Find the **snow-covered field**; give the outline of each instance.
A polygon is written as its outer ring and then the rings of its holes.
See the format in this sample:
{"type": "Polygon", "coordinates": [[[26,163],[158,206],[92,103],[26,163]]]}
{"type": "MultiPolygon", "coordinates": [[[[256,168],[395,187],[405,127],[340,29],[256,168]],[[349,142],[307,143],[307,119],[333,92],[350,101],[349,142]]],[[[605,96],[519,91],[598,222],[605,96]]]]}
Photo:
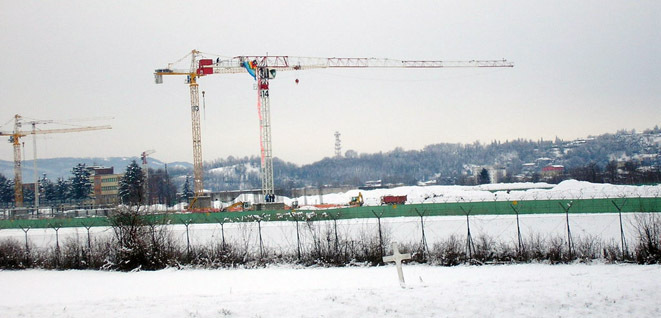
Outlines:
{"type": "MultiPolygon", "coordinates": [[[[0,271],[0,317],[336,317],[661,317],[661,266],[582,264],[560,265],[527,264],[521,265],[437,267],[425,265],[405,265],[406,288],[400,288],[394,266],[370,267],[320,268],[273,267],[260,269],[177,270],[170,269],[153,272],[51,271],[38,270],[0,271]]],[[[643,187],[600,185],[571,181],[549,188],[543,184],[523,185],[521,190],[500,188],[496,185],[480,187],[408,187],[364,192],[366,203],[375,202],[380,195],[409,195],[409,203],[503,200],[645,196],[658,197],[661,186],[643,187]]],[[[174,239],[185,245],[188,232],[192,246],[220,242],[222,235],[230,243],[246,243],[254,253],[259,247],[258,223],[203,224],[172,225],[174,239]]],[[[597,214],[570,214],[569,221],[574,239],[592,236],[606,242],[620,240],[619,215],[611,213],[597,214]]],[[[514,215],[476,215],[470,217],[471,234],[476,237],[484,234],[503,243],[516,242],[516,220],[514,215]]],[[[539,235],[545,237],[566,236],[567,223],[564,214],[520,215],[522,236],[539,235]]],[[[296,246],[296,224],[292,222],[261,222],[261,233],[264,244],[269,250],[292,253],[296,246]]],[[[426,240],[430,246],[452,235],[463,238],[468,228],[464,216],[423,217],[426,240]]],[[[423,225],[418,217],[382,218],[382,228],[389,240],[406,244],[420,242],[423,225]]],[[[362,238],[366,235],[377,235],[377,219],[337,220],[338,234],[345,238],[362,238]]],[[[54,229],[32,229],[27,232],[28,243],[39,248],[54,247],[56,238],[54,229]]],[[[310,245],[313,232],[330,230],[334,224],[330,221],[316,221],[312,223],[300,222],[302,246],[310,245]]],[[[61,228],[58,233],[60,243],[73,239],[86,243],[87,230],[83,228],[61,228]]],[[[635,239],[635,213],[624,213],[623,218],[624,233],[631,245],[635,239]]],[[[0,239],[13,239],[23,242],[27,234],[18,229],[2,229],[0,239]]],[[[94,240],[112,236],[111,228],[90,228],[90,237],[94,240]]],[[[323,196],[324,202],[347,202],[356,190],[347,193],[323,196]]],[[[312,201],[314,197],[297,199],[312,201]]]]}
{"type": "Polygon", "coordinates": [[[661,266],[581,264],[565,265],[522,265],[437,267],[423,265],[403,265],[407,288],[400,288],[394,266],[333,268],[300,268],[278,267],[261,269],[181,270],[170,269],[152,272],[45,271],[41,270],[7,271],[0,272],[1,297],[0,298],[0,317],[159,317],[392,317],[661,317],[661,266]]]}
{"type": "MultiPolygon", "coordinates": [[[[556,185],[541,183],[489,184],[477,186],[421,186],[363,191],[366,204],[378,204],[381,195],[408,195],[408,203],[424,203],[499,201],[511,200],[604,198],[647,197],[660,197],[661,185],[651,186],[638,186],[598,184],[573,180],[568,180],[556,185]]],[[[191,224],[188,229],[191,245],[202,245],[221,241],[224,229],[225,241],[247,243],[253,251],[258,249],[258,226],[255,222],[243,224],[227,223],[222,231],[220,224],[191,224]]],[[[606,242],[620,241],[620,226],[618,214],[609,213],[595,214],[570,214],[569,223],[574,239],[591,236],[606,242]]],[[[514,215],[475,215],[470,218],[471,232],[473,236],[487,235],[491,238],[504,243],[515,242],[517,238],[516,220],[514,215]]],[[[521,215],[520,222],[522,236],[540,235],[544,237],[565,237],[568,231],[564,214],[521,215]]],[[[466,217],[461,216],[424,217],[424,226],[427,242],[431,245],[452,235],[460,237],[465,236],[467,231],[466,217]]],[[[278,251],[292,251],[296,245],[296,228],[294,222],[262,222],[262,236],[265,247],[278,251]]],[[[422,227],[420,218],[404,218],[384,218],[381,223],[388,237],[401,243],[420,242],[422,227]]],[[[338,220],[338,233],[345,238],[356,238],[362,235],[376,235],[378,226],[375,219],[338,220]]],[[[27,232],[28,241],[36,247],[53,247],[56,243],[55,231],[51,228],[39,229],[35,228],[27,232]]],[[[87,242],[87,230],[83,228],[61,228],[58,233],[60,242],[75,239],[87,242]]],[[[633,242],[636,237],[634,213],[625,213],[623,217],[623,228],[627,242],[633,242]]],[[[358,189],[351,192],[323,195],[322,202],[338,204],[345,203],[358,194],[358,189]]],[[[323,230],[333,226],[332,222],[316,221],[313,228],[302,222],[301,226],[302,244],[306,244],[312,230],[323,230]]],[[[21,229],[0,229],[0,240],[10,238],[24,242],[25,234],[21,229]]],[[[97,239],[113,235],[110,227],[90,228],[91,239],[97,239]]],[[[186,243],[186,226],[176,224],[171,228],[175,239],[186,243]]],[[[318,196],[296,198],[301,205],[305,200],[309,203],[319,200],[318,196]]],[[[292,199],[282,197],[289,205],[292,199]]]]}
{"type": "MultiPolygon", "coordinates": [[[[257,222],[248,223],[226,223],[222,230],[220,224],[191,224],[188,229],[191,245],[198,246],[221,242],[223,233],[227,243],[241,245],[246,244],[253,253],[259,252],[259,231],[257,222]]],[[[600,214],[570,214],[569,218],[573,239],[592,237],[607,243],[612,241],[620,242],[619,215],[612,213],[600,214]]],[[[499,242],[514,243],[517,239],[516,217],[512,215],[477,215],[470,217],[471,234],[475,237],[485,235],[499,242]]],[[[528,238],[533,235],[539,235],[543,238],[566,237],[566,220],[564,214],[520,215],[520,226],[523,237],[528,238]]],[[[426,239],[430,247],[435,243],[442,241],[453,235],[459,238],[466,238],[467,224],[465,216],[436,216],[423,218],[426,239]]],[[[261,233],[264,246],[274,251],[294,253],[297,243],[296,226],[295,222],[261,222],[261,233]]],[[[405,244],[418,243],[422,237],[422,225],[419,217],[399,217],[397,218],[383,218],[381,222],[383,232],[391,240],[405,244]]],[[[377,219],[371,219],[353,219],[337,221],[338,234],[343,238],[359,239],[378,235],[377,219]]],[[[27,237],[31,245],[40,248],[56,247],[56,232],[50,228],[29,229],[27,237]]],[[[301,242],[304,247],[312,243],[312,231],[320,232],[333,230],[333,221],[317,221],[310,225],[304,221],[299,224],[301,242]]],[[[87,243],[87,230],[83,228],[61,228],[58,233],[60,244],[69,240],[78,240],[82,245],[87,243]]],[[[627,242],[635,242],[637,235],[635,226],[637,213],[624,213],[623,218],[623,228],[627,242]]],[[[25,233],[20,229],[2,229],[0,233],[0,240],[11,239],[21,242],[25,241],[25,233]]],[[[184,246],[187,240],[185,225],[174,225],[170,227],[174,239],[184,246]]],[[[91,239],[95,240],[112,236],[112,230],[108,227],[90,228],[91,239]]]]}

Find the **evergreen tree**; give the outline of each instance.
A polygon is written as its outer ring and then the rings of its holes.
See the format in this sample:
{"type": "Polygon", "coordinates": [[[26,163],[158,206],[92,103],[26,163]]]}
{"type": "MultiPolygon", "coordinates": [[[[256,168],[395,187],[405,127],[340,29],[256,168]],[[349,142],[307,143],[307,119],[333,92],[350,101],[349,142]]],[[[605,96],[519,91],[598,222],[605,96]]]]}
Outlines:
{"type": "Polygon", "coordinates": [[[189,201],[190,198],[194,196],[194,192],[191,190],[190,185],[189,176],[186,176],[186,177],[182,190],[182,194],[183,198],[187,201],[189,201]]]}
{"type": "Polygon", "coordinates": [[[34,204],[34,197],[35,193],[34,192],[33,187],[25,187],[23,191],[23,202],[30,205],[34,204]]]}
{"type": "Polygon", "coordinates": [[[14,201],[14,189],[13,182],[5,177],[4,175],[0,174],[0,203],[7,204],[8,204],[14,201]]]}
{"type": "Polygon", "coordinates": [[[92,191],[92,182],[90,178],[91,173],[84,164],[79,164],[72,169],[72,173],[73,177],[69,180],[70,190],[70,199],[75,200],[83,200],[89,198],[92,191]]]}
{"type": "Polygon", "coordinates": [[[70,185],[68,181],[63,179],[64,178],[58,178],[57,182],[54,187],[56,187],[55,188],[54,200],[61,201],[59,202],[64,202],[69,199],[70,191],[70,185]]]}
{"type": "Polygon", "coordinates": [[[140,166],[139,166],[134,159],[127,167],[124,176],[119,181],[119,196],[122,202],[126,204],[138,206],[142,202],[144,191],[145,178],[140,166]]]}
{"type": "Polygon", "coordinates": [[[487,184],[491,183],[491,180],[488,172],[486,168],[483,168],[480,173],[479,178],[479,184],[487,184]]]}
{"type": "Polygon", "coordinates": [[[46,177],[45,173],[42,179],[40,179],[40,200],[52,201],[56,200],[56,185],[46,177]]]}

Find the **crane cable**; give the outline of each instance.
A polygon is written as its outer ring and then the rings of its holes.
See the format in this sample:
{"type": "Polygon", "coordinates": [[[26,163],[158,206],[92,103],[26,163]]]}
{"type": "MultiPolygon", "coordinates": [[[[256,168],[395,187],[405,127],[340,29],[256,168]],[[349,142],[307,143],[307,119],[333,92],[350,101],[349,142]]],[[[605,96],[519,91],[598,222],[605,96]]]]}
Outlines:
{"type": "Polygon", "coordinates": [[[11,119],[2,125],[0,125],[0,129],[1,128],[7,125],[13,121],[14,121],[14,118],[11,119]]]}

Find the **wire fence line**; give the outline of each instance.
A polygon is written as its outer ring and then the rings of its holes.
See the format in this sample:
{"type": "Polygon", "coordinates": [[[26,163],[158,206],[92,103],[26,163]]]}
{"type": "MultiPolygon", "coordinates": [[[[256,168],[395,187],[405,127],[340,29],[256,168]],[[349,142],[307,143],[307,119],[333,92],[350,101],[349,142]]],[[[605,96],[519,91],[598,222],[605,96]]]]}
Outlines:
{"type": "MultiPolygon", "coordinates": [[[[329,241],[340,240],[377,240],[380,235],[384,248],[388,251],[387,242],[396,241],[403,245],[416,246],[422,245],[427,249],[451,236],[464,240],[469,232],[474,240],[485,237],[504,244],[516,245],[520,235],[526,240],[535,236],[545,240],[568,236],[565,214],[531,214],[521,215],[517,226],[516,215],[427,216],[388,218],[331,219],[302,212],[298,222],[290,220],[264,221],[254,217],[252,221],[233,222],[228,219],[220,219],[215,223],[167,224],[175,243],[190,248],[223,243],[243,247],[247,253],[257,254],[267,252],[275,254],[296,254],[297,249],[304,252],[313,248],[319,240],[329,241]]],[[[645,213],[626,213],[622,215],[622,233],[620,229],[620,215],[616,213],[577,213],[569,215],[569,228],[574,239],[595,238],[605,242],[620,242],[624,232],[624,241],[631,242],[636,239],[636,217],[645,213]]],[[[86,245],[92,241],[113,238],[112,227],[72,227],[66,228],[53,226],[46,228],[26,228],[0,230],[0,240],[15,239],[38,248],[54,248],[68,241],[76,241],[86,245]]]]}
{"type": "MultiPolygon", "coordinates": [[[[594,255],[595,244],[608,244],[609,248],[616,247],[624,259],[639,234],[639,217],[650,214],[657,215],[661,207],[659,198],[632,198],[472,202],[402,205],[309,211],[262,211],[227,213],[186,213],[141,215],[145,224],[167,228],[173,242],[185,248],[186,254],[215,245],[231,246],[244,255],[252,255],[256,258],[287,256],[315,255],[333,248],[337,254],[340,247],[353,250],[372,248],[372,259],[381,260],[376,256],[389,253],[390,242],[396,241],[406,249],[413,251],[424,260],[429,253],[444,244],[444,253],[460,248],[468,260],[478,259],[480,253],[497,250],[493,245],[514,247],[518,254],[531,245],[545,243],[551,251],[555,248],[568,255],[568,259],[588,246],[594,255]]],[[[115,233],[107,217],[53,219],[11,219],[0,222],[0,240],[24,241],[25,251],[38,248],[59,250],[62,244],[71,243],[92,248],[94,242],[112,239],[115,233]]]]}

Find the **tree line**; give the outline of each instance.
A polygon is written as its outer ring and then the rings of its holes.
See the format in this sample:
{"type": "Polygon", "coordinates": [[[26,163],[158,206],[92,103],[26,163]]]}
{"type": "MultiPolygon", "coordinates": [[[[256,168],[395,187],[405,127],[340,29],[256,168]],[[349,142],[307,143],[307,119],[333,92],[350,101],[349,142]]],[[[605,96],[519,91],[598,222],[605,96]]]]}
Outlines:
{"type": "MultiPolygon", "coordinates": [[[[284,190],[305,186],[338,185],[361,186],[372,180],[381,180],[382,184],[415,185],[419,182],[430,182],[445,185],[465,185],[486,182],[481,169],[485,167],[496,168],[504,172],[497,182],[532,181],[558,182],[568,178],[600,182],[637,184],[658,182],[658,172],[661,165],[661,148],[656,141],[661,137],[661,129],[656,128],[640,133],[623,130],[613,134],[605,134],[580,140],[565,141],[559,138],[552,140],[530,140],[518,139],[504,142],[496,141],[486,144],[475,142],[471,144],[455,144],[445,143],[429,145],[420,150],[405,150],[399,147],[391,151],[368,154],[359,154],[351,149],[341,157],[328,157],[310,164],[299,166],[274,157],[274,176],[276,188],[284,190]],[[542,167],[551,164],[564,166],[564,174],[545,179],[541,172],[542,167]],[[533,173],[525,176],[524,165],[535,164],[533,173]],[[475,178],[470,171],[470,166],[480,167],[475,178]]],[[[262,185],[258,172],[260,158],[256,156],[242,158],[230,156],[226,159],[218,159],[205,163],[205,187],[215,191],[258,188],[262,185]],[[212,172],[221,168],[223,173],[212,172]]]]}
{"type": "MultiPolygon", "coordinates": [[[[134,160],[127,167],[122,177],[119,178],[118,187],[118,195],[120,203],[133,205],[140,204],[165,204],[169,206],[178,203],[176,184],[165,169],[149,169],[148,180],[143,170],[134,160]]],[[[71,171],[71,175],[68,179],[58,178],[54,181],[44,176],[39,179],[39,202],[44,205],[63,204],[84,204],[93,198],[93,190],[92,171],[84,164],[77,164],[71,171]]],[[[14,204],[15,196],[14,181],[0,174],[0,204],[4,206],[10,206],[14,204]]],[[[24,204],[29,205],[34,204],[34,188],[25,187],[23,193],[24,204]]],[[[185,196],[191,196],[192,190],[184,191],[185,196]]]]}

